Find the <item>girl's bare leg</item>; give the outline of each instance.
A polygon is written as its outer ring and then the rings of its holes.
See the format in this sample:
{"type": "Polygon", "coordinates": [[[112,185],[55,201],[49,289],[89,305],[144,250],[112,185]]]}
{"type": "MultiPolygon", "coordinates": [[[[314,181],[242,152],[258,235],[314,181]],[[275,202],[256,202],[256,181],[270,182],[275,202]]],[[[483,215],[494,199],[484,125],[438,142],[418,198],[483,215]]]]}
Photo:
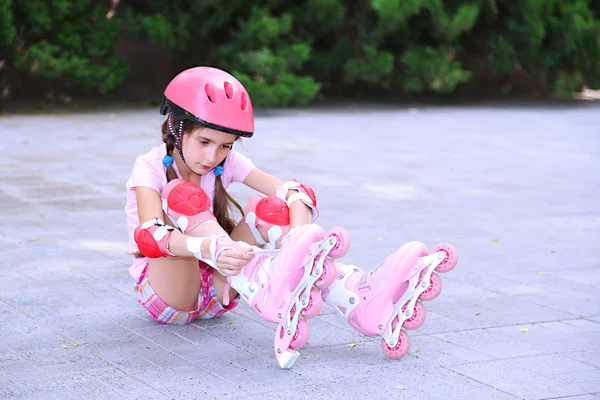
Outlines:
{"type": "MultiPolygon", "coordinates": [[[[193,311],[197,309],[201,285],[201,277],[197,258],[192,257],[179,257],[175,258],[168,258],[150,259],[148,267],[148,279],[156,294],[168,305],[180,311],[193,311]]],[[[202,223],[190,231],[186,232],[187,236],[209,237],[213,234],[226,235],[225,231],[221,228],[215,220],[209,220],[202,223]]],[[[226,278],[215,270],[212,276],[219,301],[222,303],[226,278]]],[[[238,293],[230,290],[230,298],[234,298],[238,293]]],[[[169,218],[165,215],[164,221],[170,223],[169,218]]]]}

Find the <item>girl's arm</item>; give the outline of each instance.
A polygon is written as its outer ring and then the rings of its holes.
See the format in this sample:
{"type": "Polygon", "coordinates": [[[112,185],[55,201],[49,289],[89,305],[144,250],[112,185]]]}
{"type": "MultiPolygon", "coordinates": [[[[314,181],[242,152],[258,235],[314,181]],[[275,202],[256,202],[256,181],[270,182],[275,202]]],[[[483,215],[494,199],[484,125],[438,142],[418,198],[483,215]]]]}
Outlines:
{"type": "MultiPolygon", "coordinates": [[[[211,257],[210,247],[212,234],[219,236],[228,236],[224,230],[220,227],[216,221],[209,220],[201,224],[186,235],[177,230],[173,230],[167,246],[168,251],[173,255],[179,257],[184,257],[197,258],[194,254],[188,250],[188,239],[194,237],[208,237],[210,240],[203,240],[201,246],[201,258],[210,259],[211,257]]],[[[171,221],[165,221],[164,214],[162,208],[162,199],[158,192],[154,189],[147,187],[135,187],[137,200],[139,220],[143,223],[157,218],[168,224],[171,221]]],[[[247,249],[242,247],[237,243],[229,239],[223,242],[232,249],[225,249],[218,257],[218,265],[220,270],[227,274],[233,275],[252,258],[247,249]]]]}
{"type": "MultiPolygon", "coordinates": [[[[282,186],[285,182],[255,167],[247,176],[243,183],[249,187],[267,196],[276,196],[276,186],[282,186]]],[[[290,204],[290,224],[292,228],[310,223],[313,221],[311,208],[306,205],[301,201],[295,201],[290,204]]],[[[286,199],[298,191],[293,190],[288,190],[286,197],[286,199]]]]}
{"type": "MultiPolygon", "coordinates": [[[[141,223],[157,218],[166,224],[172,226],[170,221],[166,220],[162,208],[162,200],[158,192],[154,189],[147,187],[135,187],[138,209],[138,215],[141,223]]],[[[186,239],[186,235],[174,229],[168,245],[168,249],[174,256],[183,257],[188,257],[193,258],[194,256],[187,248],[186,239]]],[[[208,247],[208,241],[204,242],[202,248],[202,252],[203,256],[210,255],[208,247]]]]}

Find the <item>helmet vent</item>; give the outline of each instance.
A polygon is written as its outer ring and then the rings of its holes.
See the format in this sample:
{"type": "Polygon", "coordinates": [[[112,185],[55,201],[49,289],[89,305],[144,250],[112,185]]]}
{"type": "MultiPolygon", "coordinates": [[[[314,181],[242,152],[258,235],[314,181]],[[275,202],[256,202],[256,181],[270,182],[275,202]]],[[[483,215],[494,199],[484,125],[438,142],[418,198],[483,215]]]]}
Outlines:
{"type": "Polygon", "coordinates": [[[207,83],[204,87],[208,100],[213,104],[217,102],[216,90],[212,84],[207,83]]]}
{"type": "Polygon", "coordinates": [[[243,92],[241,96],[241,109],[245,112],[248,108],[249,101],[248,96],[246,92],[243,92]]]}
{"type": "Polygon", "coordinates": [[[233,87],[230,82],[225,82],[224,84],[224,88],[226,96],[229,100],[233,99],[233,87]]]}

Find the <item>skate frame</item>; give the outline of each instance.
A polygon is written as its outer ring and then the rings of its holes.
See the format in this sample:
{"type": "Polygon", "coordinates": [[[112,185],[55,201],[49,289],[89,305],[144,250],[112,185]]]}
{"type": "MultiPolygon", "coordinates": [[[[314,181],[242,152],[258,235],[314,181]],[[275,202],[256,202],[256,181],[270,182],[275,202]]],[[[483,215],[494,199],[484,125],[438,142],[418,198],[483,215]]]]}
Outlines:
{"type": "MultiPolygon", "coordinates": [[[[281,368],[288,369],[292,367],[299,356],[299,353],[289,348],[297,329],[298,321],[302,310],[309,305],[310,294],[312,288],[323,273],[323,266],[327,256],[336,245],[338,241],[333,237],[328,237],[321,243],[316,251],[310,250],[307,255],[312,257],[307,263],[314,267],[309,270],[307,267],[304,272],[304,276],[292,295],[295,300],[290,306],[283,321],[279,324],[275,338],[275,351],[281,368]],[[279,329],[282,329],[286,336],[279,339],[279,329]],[[295,305],[294,315],[290,314],[295,305]],[[315,264],[315,259],[318,255],[319,257],[315,264]]],[[[264,250],[261,252],[266,252],[271,250],[264,250]]]]}
{"type": "Polygon", "coordinates": [[[430,278],[432,273],[439,264],[441,264],[446,256],[443,251],[440,251],[421,258],[420,259],[423,263],[423,268],[416,264],[414,266],[415,273],[409,281],[409,288],[395,305],[393,315],[386,328],[382,336],[388,346],[393,347],[397,346],[401,330],[404,322],[413,316],[414,307],[420,295],[428,289],[430,285],[430,278]],[[415,287],[419,279],[421,272],[427,267],[427,271],[423,278],[421,284],[415,287]],[[398,323],[394,329],[392,329],[392,324],[397,315],[398,323]],[[405,312],[402,312],[402,306],[407,305],[405,312]]]}

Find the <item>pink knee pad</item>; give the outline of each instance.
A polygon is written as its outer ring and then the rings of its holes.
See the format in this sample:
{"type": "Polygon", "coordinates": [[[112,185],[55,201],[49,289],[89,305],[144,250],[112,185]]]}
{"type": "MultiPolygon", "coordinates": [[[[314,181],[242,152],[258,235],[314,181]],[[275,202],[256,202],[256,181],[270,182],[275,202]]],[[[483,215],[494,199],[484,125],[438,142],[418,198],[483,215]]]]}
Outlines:
{"type": "Polygon", "coordinates": [[[184,233],[188,232],[204,221],[215,218],[210,208],[211,200],[202,188],[197,185],[182,179],[175,179],[168,183],[162,193],[163,205],[163,209],[173,223],[184,233]]]}
{"type": "Polygon", "coordinates": [[[259,195],[254,195],[248,202],[245,209],[245,219],[253,235],[259,244],[274,248],[278,240],[284,237],[290,230],[289,208],[285,201],[275,196],[264,197],[259,195]],[[262,227],[267,232],[268,242],[263,239],[257,228],[262,227]]]}

